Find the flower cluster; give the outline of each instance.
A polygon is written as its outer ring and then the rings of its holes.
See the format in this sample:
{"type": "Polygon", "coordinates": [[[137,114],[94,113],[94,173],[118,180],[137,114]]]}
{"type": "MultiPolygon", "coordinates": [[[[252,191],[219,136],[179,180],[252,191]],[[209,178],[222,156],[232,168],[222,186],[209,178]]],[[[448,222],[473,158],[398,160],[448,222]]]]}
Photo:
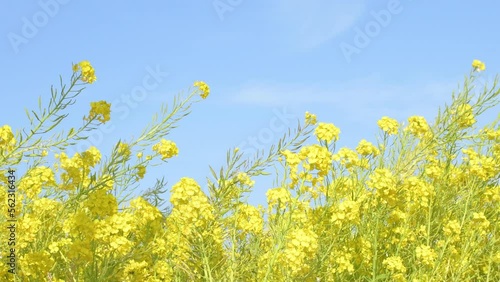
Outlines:
{"type": "Polygon", "coordinates": [[[194,83],[194,87],[197,87],[201,93],[200,96],[204,99],[206,99],[210,93],[210,89],[208,85],[205,82],[201,81],[197,81],[195,82],[194,83]]]}
{"type": "Polygon", "coordinates": [[[371,143],[364,139],[360,141],[356,149],[356,150],[360,155],[365,156],[371,155],[375,157],[380,154],[380,150],[371,143]]]}
{"type": "Polygon", "coordinates": [[[426,245],[422,245],[417,247],[415,252],[416,254],[417,260],[424,265],[428,266],[432,266],[437,258],[437,253],[430,247],[426,245]]]}
{"type": "Polygon", "coordinates": [[[404,273],[405,275],[407,269],[406,268],[403,264],[401,257],[397,256],[392,256],[383,260],[383,264],[386,269],[391,273],[391,278],[395,281],[405,281],[404,277],[404,273]]]}
{"type": "Polygon", "coordinates": [[[81,71],[81,74],[80,78],[83,82],[91,84],[96,81],[95,71],[90,62],[86,61],[81,61],[80,63],[76,64],[73,65],[73,72],[77,73],[75,72],[81,71]]]}
{"type": "Polygon", "coordinates": [[[334,124],[330,123],[324,123],[320,122],[315,130],[315,134],[319,142],[320,141],[326,141],[327,143],[338,140],[340,132],[340,129],[335,126],[334,124]]]}
{"type": "Polygon", "coordinates": [[[399,123],[395,120],[391,118],[385,116],[381,118],[377,123],[381,130],[390,135],[394,135],[398,133],[399,125],[399,123]]]}
{"type": "Polygon", "coordinates": [[[308,229],[295,229],[288,234],[287,238],[287,242],[282,258],[284,263],[286,263],[286,267],[290,269],[292,277],[296,277],[304,274],[309,271],[309,264],[305,263],[306,262],[313,259],[318,248],[317,236],[312,230],[308,229]]]}
{"type": "Polygon", "coordinates": [[[413,116],[408,118],[409,123],[408,127],[405,128],[405,130],[416,136],[420,137],[429,133],[430,129],[430,128],[425,118],[421,116],[413,116]]]}
{"type": "Polygon", "coordinates": [[[372,188],[376,190],[376,195],[380,198],[382,202],[392,206],[396,204],[397,196],[398,191],[395,178],[391,172],[387,169],[378,168],[370,175],[370,179],[367,181],[367,185],[372,188]]]}
{"type": "Polygon", "coordinates": [[[56,185],[54,176],[53,171],[49,168],[44,166],[40,166],[34,168],[27,173],[21,180],[18,187],[20,191],[24,191],[29,199],[35,199],[42,190],[42,187],[52,186],[56,185]]]}
{"type": "Polygon", "coordinates": [[[482,155],[478,153],[472,149],[468,148],[461,151],[467,156],[463,159],[468,165],[468,170],[471,174],[476,176],[486,181],[492,178],[500,172],[500,165],[494,157],[482,155]]]}
{"type": "Polygon", "coordinates": [[[178,155],[178,149],[176,145],[173,141],[163,139],[158,143],[154,145],[153,146],[153,150],[160,154],[163,160],[170,158],[171,158],[178,155]]]}
{"type": "Polygon", "coordinates": [[[264,222],[262,218],[258,209],[250,205],[246,204],[240,204],[238,207],[238,212],[236,215],[236,222],[237,228],[245,232],[252,232],[257,234],[262,231],[264,222]]]}
{"type": "Polygon", "coordinates": [[[9,125],[5,125],[0,128],[0,151],[5,151],[12,150],[16,143],[16,140],[12,131],[11,127],[9,125]]]}
{"type": "Polygon", "coordinates": [[[473,109],[471,105],[467,104],[463,104],[459,106],[458,107],[456,111],[457,121],[458,125],[462,128],[467,128],[473,125],[476,121],[473,113],[473,109]]]}
{"type": "Polygon", "coordinates": [[[308,124],[312,125],[316,125],[317,121],[317,116],[308,112],[306,112],[305,115],[305,123],[308,124]]]}
{"type": "Polygon", "coordinates": [[[340,226],[348,224],[354,224],[359,223],[360,217],[360,203],[356,201],[348,200],[344,200],[333,210],[331,219],[332,223],[340,226]]]}
{"type": "Polygon", "coordinates": [[[170,200],[174,208],[174,211],[186,221],[198,226],[202,224],[203,220],[209,220],[213,219],[213,207],[209,204],[208,199],[201,190],[199,185],[191,178],[182,178],[179,183],[175,184],[172,188],[170,200]]]}
{"type": "Polygon", "coordinates": [[[485,65],[486,64],[481,61],[476,59],[472,61],[472,66],[474,69],[474,71],[484,71],[486,69],[485,65]]]}
{"type": "Polygon", "coordinates": [[[111,104],[107,103],[108,102],[102,100],[102,101],[95,102],[91,102],[91,108],[89,112],[89,116],[84,119],[89,120],[91,120],[96,119],[102,123],[104,124],[105,123],[110,120],[111,106],[111,104]]]}

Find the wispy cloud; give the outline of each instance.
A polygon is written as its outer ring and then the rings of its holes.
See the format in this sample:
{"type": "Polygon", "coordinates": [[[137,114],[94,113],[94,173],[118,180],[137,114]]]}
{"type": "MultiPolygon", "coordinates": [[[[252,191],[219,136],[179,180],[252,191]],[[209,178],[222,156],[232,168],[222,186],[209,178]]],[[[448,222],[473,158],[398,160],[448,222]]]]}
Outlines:
{"type": "Polygon", "coordinates": [[[344,1],[338,0],[311,0],[307,1],[293,0],[279,0],[277,3],[277,18],[291,29],[291,34],[295,37],[294,41],[302,48],[314,48],[324,43],[353,26],[355,22],[362,14],[365,8],[364,0],[359,0],[344,1]]]}
{"type": "Polygon", "coordinates": [[[269,83],[250,83],[242,87],[231,96],[230,103],[239,104],[255,105],[265,107],[278,107],[282,106],[299,107],[306,105],[312,108],[316,106],[329,106],[339,113],[343,113],[355,122],[383,114],[390,114],[402,117],[418,114],[434,116],[438,107],[451,100],[451,94],[457,87],[456,82],[434,82],[421,85],[399,84],[392,84],[385,81],[377,73],[366,77],[347,81],[324,84],[309,84],[297,83],[291,84],[269,83]]]}

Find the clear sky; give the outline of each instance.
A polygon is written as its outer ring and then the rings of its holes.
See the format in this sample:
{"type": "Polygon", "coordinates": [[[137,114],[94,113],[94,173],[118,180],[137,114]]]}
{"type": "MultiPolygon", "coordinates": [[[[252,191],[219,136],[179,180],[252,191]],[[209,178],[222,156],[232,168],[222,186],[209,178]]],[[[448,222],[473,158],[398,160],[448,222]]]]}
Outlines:
{"type": "MultiPolygon", "coordinates": [[[[193,111],[167,138],[177,143],[180,155],[164,165],[150,170],[143,184],[148,187],[158,178],[165,177],[170,187],[185,175],[194,178],[205,188],[210,165],[218,168],[224,164],[227,150],[253,138],[265,149],[278,141],[288,127],[296,127],[298,119],[302,121],[306,110],[317,114],[320,121],[333,123],[342,130],[340,145],[354,147],[362,137],[374,142],[377,129],[376,120],[385,115],[404,121],[411,115],[423,115],[431,122],[440,106],[450,100],[452,92],[469,72],[473,58],[486,62],[487,71],[481,76],[489,80],[500,71],[500,40],[498,36],[500,3],[496,1],[380,1],[298,0],[254,1],[232,0],[179,1],[96,1],[43,0],[39,1],[0,1],[0,45],[2,96],[0,124],[10,124],[16,131],[29,125],[24,109],[35,109],[39,95],[48,103],[51,85],[58,85],[59,74],[68,81],[71,74],[71,63],[88,59],[96,69],[97,82],[87,88],[71,109],[68,122],[77,126],[88,111],[90,101],[107,100],[115,105],[111,118],[115,129],[96,138],[92,144],[106,152],[121,138],[127,140],[139,134],[163,102],[171,102],[174,95],[186,90],[197,80],[207,81],[211,88],[210,98],[193,106],[193,111]],[[158,85],[149,89],[143,101],[126,101],[152,72],[158,77],[158,85]]],[[[251,203],[264,203],[266,190],[270,188],[269,179],[258,180],[251,198],[251,203]]],[[[493,120],[497,113],[490,111],[484,118],[493,120]]],[[[245,152],[252,152],[255,147],[244,145],[245,152]]]]}

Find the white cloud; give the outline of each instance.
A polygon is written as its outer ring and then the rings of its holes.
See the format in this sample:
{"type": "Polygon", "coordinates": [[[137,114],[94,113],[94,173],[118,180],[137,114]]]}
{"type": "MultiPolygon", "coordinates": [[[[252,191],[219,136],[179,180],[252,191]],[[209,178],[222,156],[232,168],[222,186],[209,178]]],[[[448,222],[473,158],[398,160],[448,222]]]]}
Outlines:
{"type": "Polygon", "coordinates": [[[277,12],[278,20],[282,21],[291,31],[294,41],[302,48],[314,48],[324,43],[353,26],[355,22],[362,14],[365,8],[364,1],[360,0],[340,1],[342,0],[311,0],[307,1],[295,0],[280,0],[277,4],[277,12]]]}
{"type": "Polygon", "coordinates": [[[244,86],[239,90],[232,93],[229,103],[234,104],[247,104],[268,107],[276,107],[287,106],[295,108],[300,108],[304,106],[313,107],[328,107],[336,112],[345,114],[353,121],[361,121],[367,119],[380,118],[381,115],[392,115],[396,117],[406,117],[410,115],[430,115],[433,119],[439,107],[451,100],[451,93],[458,87],[456,82],[429,83],[424,85],[392,84],[385,82],[377,73],[373,75],[355,80],[335,82],[322,85],[318,84],[307,84],[251,83],[244,86]]]}

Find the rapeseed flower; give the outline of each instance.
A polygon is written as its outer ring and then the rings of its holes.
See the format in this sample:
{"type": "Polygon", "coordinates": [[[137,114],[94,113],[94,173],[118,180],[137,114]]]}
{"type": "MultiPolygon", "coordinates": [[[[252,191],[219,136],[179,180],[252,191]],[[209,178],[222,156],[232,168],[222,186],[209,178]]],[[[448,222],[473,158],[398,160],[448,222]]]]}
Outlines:
{"type": "Polygon", "coordinates": [[[404,130],[408,131],[415,136],[419,137],[425,135],[430,132],[430,128],[425,118],[421,116],[412,116],[408,118],[409,124],[404,130]]]}
{"type": "Polygon", "coordinates": [[[16,140],[12,131],[11,127],[9,125],[5,125],[2,127],[0,127],[0,150],[12,150],[16,143],[16,140]]]}
{"type": "Polygon", "coordinates": [[[146,172],[146,167],[142,165],[138,165],[140,166],[137,166],[137,178],[139,179],[143,179],[146,172]]]}
{"type": "Polygon", "coordinates": [[[359,143],[356,149],[356,150],[360,155],[365,156],[371,155],[375,157],[376,156],[380,154],[380,150],[371,143],[364,139],[362,139],[359,143]]]}
{"type": "Polygon", "coordinates": [[[107,103],[108,102],[102,100],[102,101],[95,102],[91,102],[91,108],[89,112],[89,116],[84,119],[89,120],[96,118],[103,124],[110,120],[111,106],[111,104],[107,103]]]}
{"type": "Polygon", "coordinates": [[[326,148],[317,144],[314,144],[310,146],[303,146],[299,153],[299,158],[304,159],[302,160],[307,160],[307,163],[302,165],[309,171],[316,170],[318,171],[318,175],[323,176],[327,174],[331,166],[333,160],[333,156],[331,152],[326,148]]]}
{"type": "Polygon", "coordinates": [[[310,124],[311,125],[315,125],[317,122],[317,116],[314,114],[312,114],[308,112],[306,112],[305,115],[305,121],[306,125],[310,124]]]}
{"type": "Polygon", "coordinates": [[[396,204],[398,187],[397,186],[396,180],[394,176],[389,169],[376,168],[370,176],[370,178],[367,182],[368,186],[375,189],[377,197],[379,197],[383,202],[388,204],[392,206],[392,205],[396,204]]]}
{"type": "Polygon", "coordinates": [[[457,121],[457,122],[460,127],[461,128],[465,128],[469,127],[475,123],[476,123],[476,121],[473,113],[473,109],[471,105],[467,104],[461,104],[456,111],[457,121]]]}
{"type": "Polygon", "coordinates": [[[38,252],[28,253],[21,258],[21,270],[24,276],[38,281],[45,280],[45,279],[49,273],[50,269],[54,266],[55,262],[53,258],[51,257],[49,252],[45,251],[40,251],[38,252]]]}
{"type": "MultiPolygon", "coordinates": [[[[328,260],[329,262],[328,269],[331,273],[339,275],[346,274],[352,274],[354,271],[353,258],[353,254],[351,250],[344,246],[331,252],[328,260]]],[[[327,280],[330,281],[335,281],[333,280],[327,280]]]]}
{"type": "Polygon", "coordinates": [[[348,200],[343,200],[338,206],[333,208],[333,210],[331,218],[331,222],[339,226],[346,224],[354,224],[359,222],[360,218],[360,203],[356,201],[348,200]]]}
{"type": "Polygon", "coordinates": [[[473,213],[472,222],[473,227],[475,230],[479,230],[482,235],[485,235],[487,232],[490,225],[490,223],[482,211],[478,213],[475,212],[473,213]]]}
{"type": "Polygon", "coordinates": [[[123,156],[124,161],[125,160],[128,160],[131,154],[130,146],[126,143],[120,142],[118,146],[118,151],[119,155],[123,156]]]}
{"type": "Polygon", "coordinates": [[[80,69],[81,73],[81,77],[80,79],[84,82],[91,84],[96,81],[95,71],[89,61],[81,61],[80,63],[76,64],[74,64],[72,68],[74,72],[78,72],[80,69]]]}
{"type": "Polygon", "coordinates": [[[201,91],[201,92],[200,96],[204,99],[205,99],[209,96],[210,92],[210,88],[209,87],[205,82],[201,81],[198,81],[194,82],[194,84],[195,87],[198,87],[199,91],[201,91]]]}
{"type": "Polygon", "coordinates": [[[397,280],[399,281],[401,277],[401,274],[405,274],[407,269],[406,269],[400,256],[391,256],[385,259],[384,259],[382,263],[387,270],[391,272],[393,279],[397,280]]]}
{"type": "Polygon", "coordinates": [[[482,61],[475,59],[472,63],[472,67],[475,69],[473,70],[478,72],[480,71],[484,71],[486,69],[485,65],[482,61]]]}
{"type": "Polygon", "coordinates": [[[330,123],[324,123],[320,122],[314,132],[319,142],[320,141],[325,141],[329,143],[333,141],[337,141],[339,138],[339,134],[341,133],[340,129],[335,126],[334,124],[330,123]]]}
{"type": "Polygon", "coordinates": [[[416,248],[416,256],[418,261],[423,264],[427,266],[432,266],[436,260],[437,256],[436,252],[430,247],[426,245],[421,245],[416,248]]]}
{"type": "Polygon", "coordinates": [[[236,215],[235,221],[236,221],[237,228],[246,232],[251,232],[259,235],[262,230],[264,223],[263,219],[260,215],[259,210],[253,206],[246,204],[239,204],[237,209],[238,211],[236,215]]]}
{"type": "Polygon", "coordinates": [[[362,160],[361,160],[356,152],[348,148],[343,147],[331,158],[336,161],[340,161],[341,165],[348,169],[350,169],[354,167],[365,167],[366,169],[366,162],[362,162],[362,160]]]}
{"type": "Polygon", "coordinates": [[[163,160],[170,158],[171,158],[178,155],[178,149],[176,145],[173,141],[163,139],[158,143],[154,145],[153,144],[152,150],[160,154],[163,160]]]}
{"type": "Polygon", "coordinates": [[[213,208],[210,204],[206,195],[202,192],[200,187],[194,179],[184,177],[172,187],[171,192],[170,201],[173,206],[173,213],[177,215],[182,220],[188,223],[193,223],[200,227],[205,222],[213,219],[213,208]]]}
{"type": "Polygon", "coordinates": [[[381,118],[377,123],[380,129],[381,129],[385,132],[390,135],[394,135],[398,133],[399,125],[399,124],[396,120],[385,116],[381,118]]]}
{"type": "Polygon", "coordinates": [[[309,260],[313,259],[317,249],[318,249],[317,234],[309,229],[295,229],[290,232],[286,237],[287,243],[283,254],[281,257],[287,268],[291,270],[291,276],[297,276],[302,275],[308,272],[310,268],[308,264],[309,260]]]}
{"type": "Polygon", "coordinates": [[[99,217],[103,217],[112,215],[118,212],[118,203],[116,199],[112,194],[107,192],[108,191],[101,189],[97,189],[99,190],[94,190],[90,192],[88,198],[81,204],[82,208],[86,208],[93,215],[99,217]]]}
{"type": "Polygon", "coordinates": [[[266,192],[267,202],[269,207],[271,207],[278,204],[281,204],[281,208],[284,209],[284,205],[286,205],[291,199],[291,195],[290,193],[287,189],[280,187],[272,189],[271,189],[266,192]]]}
{"type": "Polygon", "coordinates": [[[40,166],[34,168],[27,173],[21,180],[18,187],[20,191],[24,191],[29,199],[36,199],[39,194],[42,190],[42,186],[43,187],[57,186],[56,185],[55,179],[53,171],[49,168],[44,166],[40,166]]]}
{"type": "Polygon", "coordinates": [[[462,228],[460,224],[457,220],[450,220],[444,225],[443,230],[445,236],[449,238],[451,242],[456,242],[460,241],[461,230],[462,228]]]}

